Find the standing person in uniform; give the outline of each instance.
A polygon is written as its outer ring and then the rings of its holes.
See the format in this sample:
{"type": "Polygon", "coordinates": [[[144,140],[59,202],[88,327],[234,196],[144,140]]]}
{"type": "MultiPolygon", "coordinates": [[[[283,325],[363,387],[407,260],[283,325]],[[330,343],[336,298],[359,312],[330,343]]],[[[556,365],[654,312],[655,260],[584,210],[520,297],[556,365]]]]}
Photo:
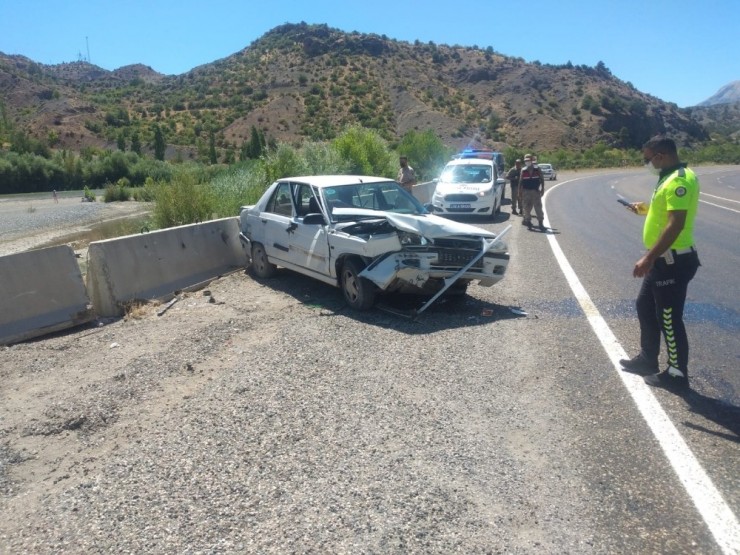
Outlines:
{"type": "Polygon", "coordinates": [[[696,273],[700,264],[693,237],[693,227],[698,206],[699,184],[695,173],[679,160],[675,142],[666,137],[655,137],[642,147],[646,167],[660,175],[649,205],[639,202],[632,203],[627,207],[637,214],[646,215],[643,231],[643,242],[648,251],[635,263],[632,276],[644,278],[636,302],[636,306],[640,327],[640,353],[633,358],[620,360],[625,371],[644,375],[646,384],[678,391],[687,390],[689,386],[688,371],[689,344],[683,318],[683,313],[688,284],[696,273]],[[668,354],[668,366],[665,371],[658,373],[661,332],[665,340],[668,354]]]}
{"type": "Polygon", "coordinates": [[[55,203],[58,203],[58,196],[56,190],[54,190],[52,191],[53,195],[53,199],[55,203]]]}
{"type": "Polygon", "coordinates": [[[399,163],[400,163],[400,167],[397,178],[397,182],[408,192],[412,194],[413,188],[417,181],[414,169],[408,165],[408,161],[406,156],[400,156],[399,163]]]}
{"type": "Polygon", "coordinates": [[[522,208],[521,203],[518,203],[519,199],[519,183],[521,168],[521,160],[517,159],[515,162],[515,166],[510,169],[505,177],[509,180],[510,185],[512,208],[511,214],[517,215],[517,205],[519,205],[519,212],[522,213],[522,208]]]}
{"type": "Polygon", "coordinates": [[[523,217],[522,224],[532,229],[531,214],[533,207],[540,225],[537,227],[542,231],[546,230],[543,220],[542,196],[544,193],[544,178],[539,168],[534,167],[533,158],[529,153],[524,156],[525,167],[521,170],[519,184],[519,199],[523,217]]]}

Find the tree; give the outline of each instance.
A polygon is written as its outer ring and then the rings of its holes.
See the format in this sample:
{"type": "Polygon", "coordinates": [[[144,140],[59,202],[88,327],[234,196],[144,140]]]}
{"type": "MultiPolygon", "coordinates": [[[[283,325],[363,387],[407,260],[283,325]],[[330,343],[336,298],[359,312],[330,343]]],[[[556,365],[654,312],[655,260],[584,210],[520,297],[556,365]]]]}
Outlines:
{"type": "Polygon", "coordinates": [[[386,142],[376,131],[364,128],[358,125],[352,125],[332,142],[333,147],[337,149],[341,157],[349,162],[349,172],[360,175],[372,175],[390,177],[395,176],[396,167],[390,150],[386,142]]]}
{"type": "Polygon", "coordinates": [[[131,141],[130,150],[138,155],[141,155],[141,143],[138,131],[134,131],[131,136],[131,141]]]}
{"type": "Polygon", "coordinates": [[[408,157],[411,165],[415,170],[418,180],[430,179],[437,175],[448,159],[450,155],[450,151],[443,144],[441,139],[430,129],[420,133],[416,131],[412,130],[406,133],[399,143],[398,150],[399,153],[408,157]]]}
{"type": "Polygon", "coordinates": [[[154,151],[155,159],[162,161],[164,160],[166,146],[165,145],[164,137],[161,128],[157,123],[154,128],[154,140],[153,147],[154,151]]]}
{"type": "Polygon", "coordinates": [[[211,129],[209,139],[209,162],[211,165],[218,163],[216,150],[215,145],[215,132],[211,129]]]}

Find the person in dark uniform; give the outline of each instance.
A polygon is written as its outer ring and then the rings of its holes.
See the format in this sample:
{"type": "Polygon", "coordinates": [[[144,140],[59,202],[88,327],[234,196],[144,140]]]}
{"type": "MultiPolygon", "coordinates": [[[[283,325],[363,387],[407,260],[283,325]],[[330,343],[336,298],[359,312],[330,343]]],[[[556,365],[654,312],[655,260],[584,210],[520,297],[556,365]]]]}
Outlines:
{"type": "Polygon", "coordinates": [[[510,169],[505,177],[509,180],[510,186],[512,209],[511,213],[514,215],[518,215],[517,208],[519,204],[519,211],[521,214],[522,210],[521,203],[518,204],[519,194],[518,190],[521,168],[521,160],[517,159],[515,162],[515,166],[510,169]]]}
{"type": "Polygon", "coordinates": [[[679,160],[675,142],[663,136],[649,140],[642,149],[646,166],[659,175],[650,203],[634,202],[626,207],[635,213],[646,216],[643,232],[643,240],[647,252],[635,263],[632,276],[644,278],[636,303],[637,313],[640,326],[640,353],[633,358],[620,360],[624,370],[642,375],[648,385],[683,391],[689,389],[688,357],[689,347],[683,316],[688,284],[695,275],[700,264],[693,236],[693,228],[698,206],[699,184],[695,173],[679,160]],[[661,332],[667,348],[668,364],[666,371],[658,372],[661,332]]]}
{"type": "Polygon", "coordinates": [[[534,208],[539,224],[539,229],[545,232],[542,198],[544,194],[544,178],[539,168],[534,166],[534,161],[532,155],[526,154],[524,158],[525,167],[521,170],[519,184],[519,196],[520,204],[523,209],[522,213],[523,217],[522,224],[527,226],[531,231],[532,224],[531,221],[531,211],[534,208]]]}

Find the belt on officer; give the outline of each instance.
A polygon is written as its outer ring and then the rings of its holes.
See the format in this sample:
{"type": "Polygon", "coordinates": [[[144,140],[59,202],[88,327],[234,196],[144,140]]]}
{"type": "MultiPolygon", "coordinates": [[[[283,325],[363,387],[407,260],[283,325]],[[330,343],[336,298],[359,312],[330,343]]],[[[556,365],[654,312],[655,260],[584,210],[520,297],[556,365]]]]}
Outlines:
{"type": "Polygon", "coordinates": [[[674,262],[674,257],[676,256],[688,254],[697,252],[695,246],[691,246],[686,248],[680,249],[670,249],[664,252],[659,258],[663,258],[668,265],[672,265],[674,262]]]}
{"type": "Polygon", "coordinates": [[[696,248],[693,246],[691,246],[686,248],[680,249],[671,249],[671,252],[675,255],[681,255],[696,252],[696,248]]]}

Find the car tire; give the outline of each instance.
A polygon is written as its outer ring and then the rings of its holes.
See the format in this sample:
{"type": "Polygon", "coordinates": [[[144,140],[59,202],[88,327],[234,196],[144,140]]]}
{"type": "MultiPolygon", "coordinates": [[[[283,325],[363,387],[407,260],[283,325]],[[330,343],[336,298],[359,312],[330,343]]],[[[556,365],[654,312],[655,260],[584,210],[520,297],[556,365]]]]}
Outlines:
{"type": "Polygon", "coordinates": [[[254,243],[252,247],[252,258],[250,267],[255,276],[262,279],[267,279],[273,277],[277,268],[275,264],[270,263],[267,256],[263,245],[259,243],[254,243]]]}
{"type": "Polygon", "coordinates": [[[360,274],[364,268],[361,262],[356,259],[349,258],[344,261],[341,269],[340,280],[340,284],[345,300],[350,307],[356,310],[367,310],[374,304],[376,293],[375,285],[367,279],[360,277],[360,274]]]}

